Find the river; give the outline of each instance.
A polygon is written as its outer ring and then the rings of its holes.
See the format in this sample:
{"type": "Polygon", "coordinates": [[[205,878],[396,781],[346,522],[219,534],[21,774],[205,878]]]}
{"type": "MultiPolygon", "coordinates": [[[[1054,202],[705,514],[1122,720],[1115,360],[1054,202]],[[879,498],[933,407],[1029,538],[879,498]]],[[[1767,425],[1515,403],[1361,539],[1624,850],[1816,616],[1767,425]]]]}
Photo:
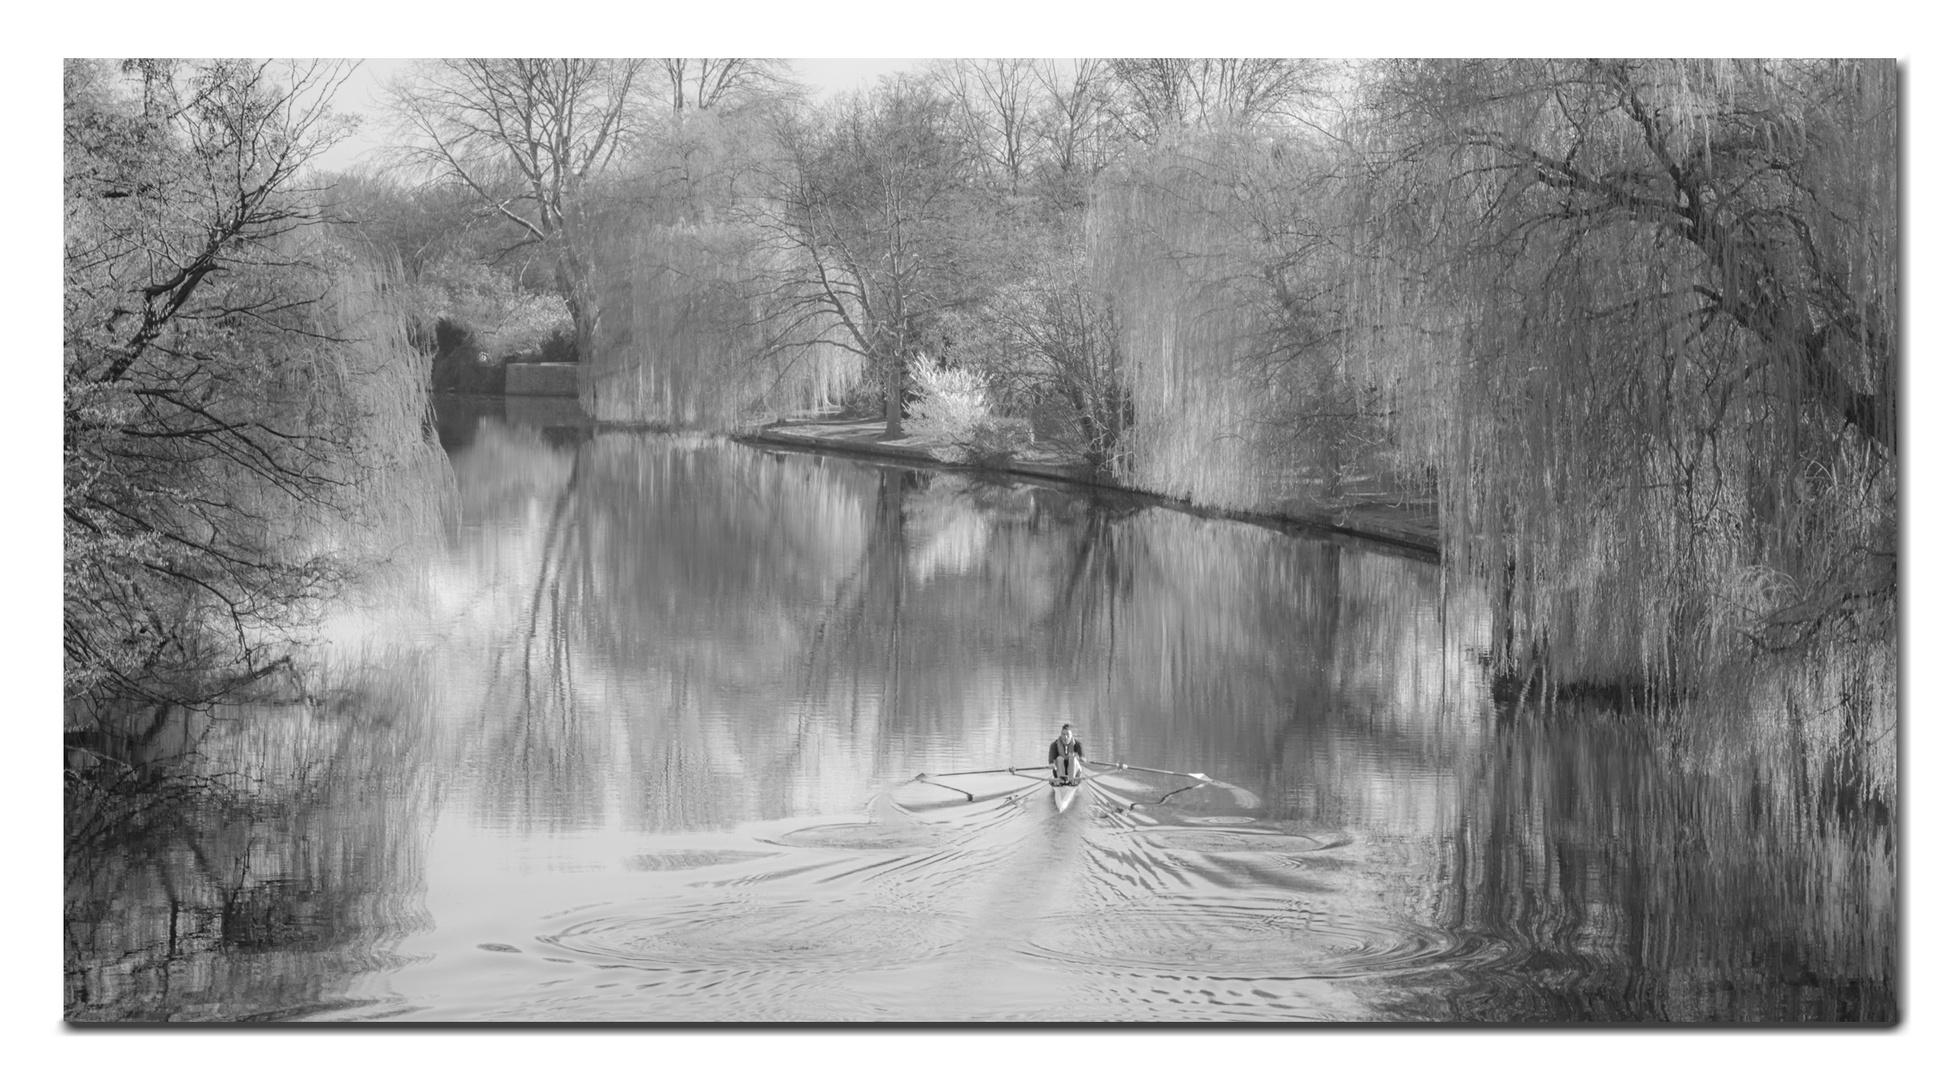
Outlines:
{"type": "Polygon", "coordinates": [[[455,527],[437,550],[406,559],[370,602],[335,619],[303,701],[241,706],[194,730],[196,784],[128,809],[69,807],[66,1014],[70,1019],[520,1021],[1884,1021],[1897,1017],[1896,859],[1889,829],[1822,826],[1785,760],[1742,756],[1699,771],[1651,729],[1581,705],[1495,705],[1478,659],[1491,632],[1484,604],[1426,559],[1348,537],[1297,535],[1183,514],[1118,494],[758,449],[711,438],[536,427],[444,402],[444,432],[460,487],[455,527]],[[1061,722],[1085,739],[1094,775],[1064,809],[1038,776],[982,771],[1038,764],[1061,722]]]}

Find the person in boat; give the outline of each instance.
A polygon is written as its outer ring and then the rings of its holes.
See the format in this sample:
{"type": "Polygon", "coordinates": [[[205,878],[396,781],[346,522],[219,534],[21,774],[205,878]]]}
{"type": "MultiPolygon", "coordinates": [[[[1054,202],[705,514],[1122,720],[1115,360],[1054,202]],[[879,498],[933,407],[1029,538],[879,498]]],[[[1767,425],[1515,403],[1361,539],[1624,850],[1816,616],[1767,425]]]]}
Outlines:
{"type": "Polygon", "coordinates": [[[1056,783],[1079,784],[1082,778],[1084,752],[1082,744],[1076,737],[1070,724],[1064,723],[1061,728],[1058,738],[1051,743],[1048,749],[1048,760],[1056,783]]]}

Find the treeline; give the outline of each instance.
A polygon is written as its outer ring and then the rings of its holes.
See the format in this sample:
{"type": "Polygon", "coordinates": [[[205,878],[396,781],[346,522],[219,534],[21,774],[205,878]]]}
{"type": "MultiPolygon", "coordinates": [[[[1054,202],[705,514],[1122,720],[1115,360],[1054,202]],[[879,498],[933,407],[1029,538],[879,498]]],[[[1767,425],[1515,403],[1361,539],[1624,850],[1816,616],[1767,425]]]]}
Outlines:
{"type": "Polygon", "coordinates": [[[1307,60],[944,61],[817,104],[767,61],[440,61],[395,84],[408,161],[520,251],[539,252],[586,361],[585,404],[601,418],[736,427],[775,412],[840,400],[980,457],[1040,433],[1121,482],[1214,505],[1263,510],[1357,494],[1436,507],[1451,569],[1493,596],[1493,666],[1512,690],[1667,695],[1712,678],[1855,643],[1856,685],[1817,693],[1866,700],[1890,679],[1896,613],[1898,78],[1892,63],[1838,61],[1314,61],[1307,60]]]}
{"type": "MultiPolygon", "coordinates": [[[[272,188],[346,225],[243,236],[245,247],[350,235],[399,264],[398,299],[423,350],[486,358],[578,356],[586,410],[602,419],[732,429],[795,408],[839,402],[929,434],[954,457],[1006,453],[1033,435],[1065,445],[1115,481],[1216,506],[1261,510],[1359,498],[1435,511],[1455,595],[1489,597],[1492,673],[1511,696],[1582,693],[1661,706],[1720,681],[1757,720],[1781,708],[1876,739],[1891,717],[1897,639],[1898,77],[1893,63],[1856,61],[1641,61],[967,60],[942,62],[819,102],[776,60],[515,60],[425,61],[389,87],[397,143],[391,169],[323,179],[332,193],[302,200],[287,173],[272,188]]],[[[171,309],[173,281],[210,282],[187,257],[125,280],[119,300],[84,313],[71,224],[69,326],[112,327],[69,406],[75,415],[124,354],[161,357],[128,319],[171,309]]],[[[109,111],[132,129],[196,110],[155,103],[139,65],[109,111]]],[[[120,221],[122,180],[78,191],[72,130],[70,206],[120,221]]],[[[292,332],[232,313],[225,334],[292,332]]],[[[323,262],[283,257],[258,287],[323,262]]],[[[163,139],[200,163],[199,131],[163,139]]],[[[228,302],[183,328],[216,329],[228,302]]]]}
{"type": "Polygon", "coordinates": [[[75,60],[64,65],[64,697],[71,766],[127,766],[132,741],[186,710],[199,710],[287,671],[324,605],[402,544],[431,534],[450,479],[427,427],[424,363],[406,339],[410,315],[399,302],[392,266],[333,224],[323,192],[306,181],[304,167],[347,130],[329,106],[346,67],[309,63],[75,60]]]}

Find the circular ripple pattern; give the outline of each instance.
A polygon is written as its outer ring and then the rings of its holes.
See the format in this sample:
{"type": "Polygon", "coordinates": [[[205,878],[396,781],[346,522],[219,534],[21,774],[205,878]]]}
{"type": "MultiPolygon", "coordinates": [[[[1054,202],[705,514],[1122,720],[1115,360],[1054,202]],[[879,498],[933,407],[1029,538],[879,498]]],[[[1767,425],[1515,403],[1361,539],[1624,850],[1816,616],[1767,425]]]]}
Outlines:
{"type": "Polygon", "coordinates": [[[653,872],[695,869],[746,861],[764,857],[767,853],[733,850],[674,850],[645,853],[631,857],[626,862],[631,870],[653,872]]]}
{"type": "Polygon", "coordinates": [[[1141,973],[1157,972],[1242,978],[1333,979],[1406,972],[1444,964],[1458,964],[1484,950],[1485,943],[1429,928],[1406,924],[1370,924],[1323,914],[1298,898],[1258,897],[1208,901],[1196,898],[1170,898],[1082,917],[1048,920],[1029,941],[1033,952],[1068,966],[1114,967],[1141,973]]]}
{"type": "Polygon", "coordinates": [[[1317,851],[1327,847],[1323,842],[1307,836],[1272,832],[1210,828],[1198,829],[1153,830],[1142,835],[1145,842],[1159,849],[1200,852],[1296,853],[1317,851]]]}
{"type": "Polygon", "coordinates": [[[796,847],[866,850],[908,849],[929,845],[935,838],[919,826],[907,824],[871,823],[848,823],[811,826],[791,831],[769,841],[783,846],[796,847]]]}
{"type": "Polygon", "coordinates": [[[543,941],[584,956],[627,963],[682,967],[741,968],[812,971],[863,971],[906,964],[937,955],[958,939],[960,922],[941,915],[854,906],[843,903],[788,902],[778,905],[707,903],[668,907],[652,914],[618,915],[577,922],[543,941]]]}

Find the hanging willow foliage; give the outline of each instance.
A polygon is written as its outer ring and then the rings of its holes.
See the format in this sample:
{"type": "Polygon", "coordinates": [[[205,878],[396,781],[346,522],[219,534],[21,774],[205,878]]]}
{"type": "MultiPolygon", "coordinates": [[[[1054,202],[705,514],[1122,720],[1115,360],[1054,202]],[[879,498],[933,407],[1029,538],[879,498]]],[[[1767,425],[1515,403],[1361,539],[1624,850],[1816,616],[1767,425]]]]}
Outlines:
{"type": "Polygon", "coordinates": [[[1742,654],[1761,657],[1840,647],[1889,649],[1896,637],[1897,79],[1889,61],[1392,62],[1368,80],[1362,125],[1369,168],[1357,203],[1369,264],[1361,322],[1385,328],[1357,341],[1358,362],[1396,389],[1401,445],[1437,465],[1447,558],[1489,580],[1498,604],[1500,665],[1557,683],[1683,684],[1742,654]]]}
{"type": "Polygon", "coordinates": [[[787,275],[781,257],[745,226],[724,222],[659,224],[642,220],[612,231],[613,239],[599,248],[600,318],[582,392],[587,413],[602,420],[727,429],[751,423],[758,415],[812,409],[836,400],[858,377],[863,363],[855,356],[825,341],[801,341],[771,298],[775,283],[787,275]]]}
{"type": "Polygon", "coordinates": [[[1141,487],[1216,506],[1267,511],[1301,497],[1332,498],[1356,465],[1375,471],[1369,448],[1379,441],[1380,426],[1369,388],[1355,380],[1332,345],[1341,338],[1344,294],[1333,236],[1335,190],[1326,152],[1306,144],[1230,130],[1161,145],[1101,179],[1088,221],[1091,269],[1096,283],[1110,298],[1134,403],[1134,423],[1128,437],[1129,480],[1141,487]]]}

